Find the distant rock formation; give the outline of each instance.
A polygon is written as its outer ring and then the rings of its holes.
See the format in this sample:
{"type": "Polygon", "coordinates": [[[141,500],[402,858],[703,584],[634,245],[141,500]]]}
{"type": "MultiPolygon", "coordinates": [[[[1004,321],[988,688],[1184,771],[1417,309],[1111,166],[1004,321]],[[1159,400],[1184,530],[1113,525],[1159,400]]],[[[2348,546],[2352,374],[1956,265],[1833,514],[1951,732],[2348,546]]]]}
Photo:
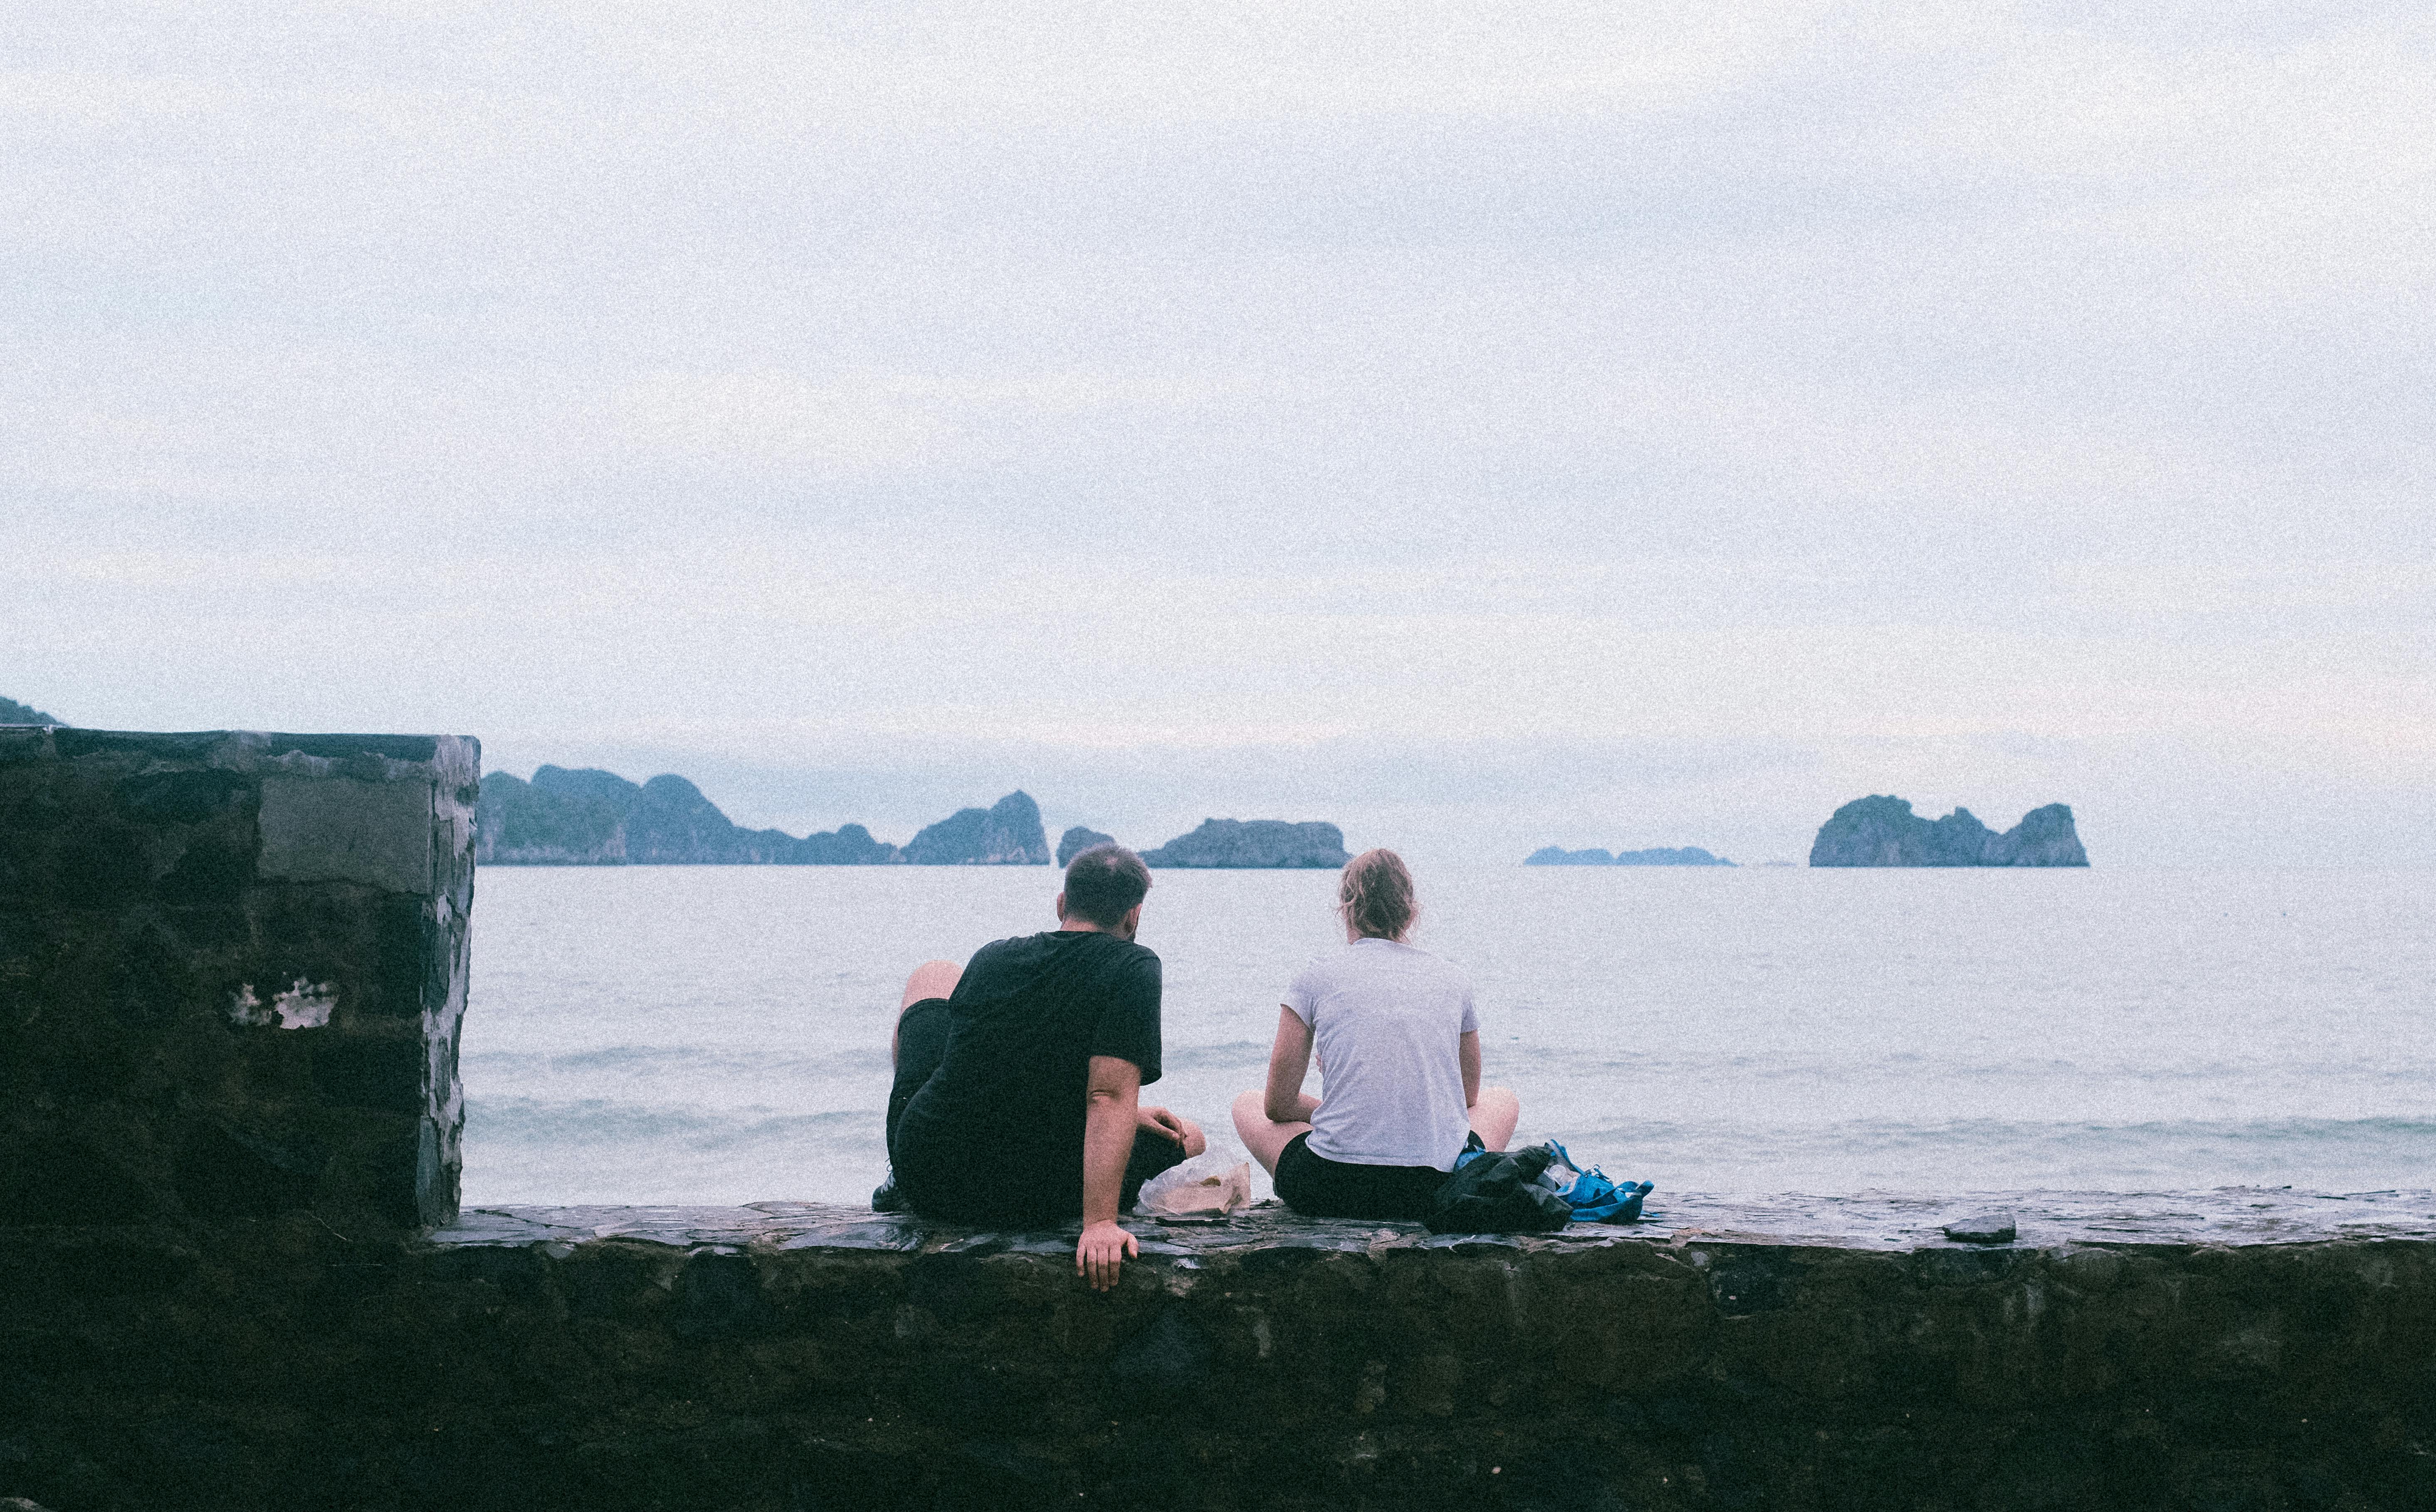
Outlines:
{"type": "Polygon", "coordinates": [[[848,823],[835,831],[812,833],[800,843],[802,862],[806,864],[837,865],[880,864],[902,860],[896,845],[876,840],[861,824],[848,823]]]}
{"type": "Polygon", "coordinates": [[[1074,856],[1096,845],[1115,843],[1113,837],[1084,826],[1071,826],[1061,837],[1055,849],[1055,863],[1061,867],[1070,864],[1074,856]]]}
{"type": "Polygon", "coordinates": [[[622,864],[626,859],[621,822],[640,789],[611,773],[596,770],[573,771],[544,764],[530,782],[505,773],[487,773],[481,778],[476,814],[478,864],[622,864]]]}
{"type": "Polygon", "coordinates": [[[860,824],[799,840],[777,830],[746,830],[736,826],[687,779],[666,773],[640,785],[599,769],[570,770],[544,764],[529,781],[499,772],[482,777],[477,809],[476,860],[482,864],[874,864],[897,860],[896,847],[874,840],[860,824]]]}
{"type": "Polygon", "coordinates": [[[750,830],[736,826],[687,778],[664,773],[640,786],[608,771],[541,766],[529,782],[500,772],[483,777],[477,810],[477,860],[484,864],[774,864],[855,865],[906,862],[920,864],[1047,864],[1050,852],[1035,802],[1018,790],[989,808],[967,808],[925,828],[903,849],[877,840],[859,823],[799,839],[774,829],[750,830]]]}
{"type": "Polygon", "coordinates": [[[55,717],[11,699],[0,698],[0,724],[59,725],[64,722],[55,717]]]}
{"type": "Polygon", "coordinates": [[[1522,863],[1526,865],[1711,866],[1733,866],[1735,862],[1717,857],[1700,847],[1653,848],[1610,854],[1603,848],[1571,851],[1550,845],[1533,853],[1522,863]]]}
{"type": "Polygon", "coordinates": [[[795,861],[801,842],[777,830],[751,831],[737,826],[688,780],[675,774],[662,774],[646,781],[624,821],[626,857],[630,863],[655,864],[716,862],[726,863],[783,863],[795,861]]]}
{"type": "Polygon", "coordinates": [[[1141,856],[1151,867],[1190,868],[1340,868],[1349,860],[1339,826],[1322,822],[1291,823],[1272,820],[1242,821],[1208,818],[1194,830],[1141,856]]]}
{"type": "Polygon", "coordinates": [[[988,808],[966,808],[921,830],[903,849],[903,860],[914,864],[1049,864],[1052,856],[1036,803],[1029,795],[1018,790],[988,808]]]}
{"type": "Polygon", "coordinates": [[[2068,806],[2055,803],[2031,810],[2012,830],[1996,835],[1963,808],[1935,822],[1916,816],[1909,802],[1893,796],[1870,796],[1840,807],[1818,833],[1808,862],[1814,867],[1969,867],[1985,866],[2086,867],[2089,863],[2068,806]]]}

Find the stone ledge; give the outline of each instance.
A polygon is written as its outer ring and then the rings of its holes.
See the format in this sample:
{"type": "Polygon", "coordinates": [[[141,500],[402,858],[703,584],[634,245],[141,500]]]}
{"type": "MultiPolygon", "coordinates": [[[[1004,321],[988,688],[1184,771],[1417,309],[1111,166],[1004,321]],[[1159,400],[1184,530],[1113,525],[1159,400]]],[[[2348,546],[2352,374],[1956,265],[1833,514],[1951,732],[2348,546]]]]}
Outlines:
{"type": "Polygon", "coordinates": [[[217,1225],[0,1230],[0,1489],[63,1512],[145,1509],[704,1508],[721,1512],[1126,1505],[1182,1512],[1649,1508],[1661,1512],[2053,1512],[2057,1509],[2424,1512],[2436,1485],[2436,1202],[2429,1193],[2232,1192],[1731,1200],[1676,1196],[1652,1222],[1540,1236],[1432,1236],[1413,1225],[1303,1222],[1271,1207],[1217,1225],[1135,1223],[1146,1252],[1105,1295],[1078,1282],[1068,1232],[989,1233],[829,1205],[476,1209],[423,1239],[340,1230],[304,1211],[217,1225]],[[1942,1225],[2000,1204],[2017,1220],[2014,1244],[1954,1243],[1942,1225]]]}
{"type": "MultiPolygon", "coordinates": [[[[1551,1235],[1433,1235],[1418,1224],[1373,1224],[1298,1218],[1272,1201],[1221,1222],[1125,1219],[1148,1260],[1185,1259],[1270,1248],[1364,1253],[1483,1246],[1536,1253],[1626,1243],[1681,1245],[1696,1243],[1886,1250],[2295,1244],[2351,1240],[2436,1240],[2436,1190],[2328,1194],[2283,1189],[2229,1188],[2199,1192],[2135,1194],[2076,1192],[1980,1193],[1961,1198],[1898,1196],[1737,1198],[1694,1194],[1674,1197],[1637,1225],[1579,1225],[1551,1235]],[[1993,1209],[2012,1215],[2018,1235],[2009,1247],[1951,1241],[1941,1231],[1952,1219],[1993,1209]]],[[[941,1253],[1070,1253],[1076,1228],[1000,1234],[850,1206],[772,1200],[741,1207],[508,1207],[469,1210],[426,1240],[436,1246],[565,1244],[617,1239],[678,1246],[941,1253]]]]}

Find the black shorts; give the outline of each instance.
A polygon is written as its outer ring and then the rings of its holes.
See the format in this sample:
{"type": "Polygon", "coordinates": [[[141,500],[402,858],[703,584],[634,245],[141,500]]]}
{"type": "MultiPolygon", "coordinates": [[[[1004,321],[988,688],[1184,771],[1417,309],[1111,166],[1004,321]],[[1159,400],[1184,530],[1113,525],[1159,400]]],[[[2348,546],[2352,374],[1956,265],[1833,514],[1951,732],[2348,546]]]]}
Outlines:
{"type": "MultiPolygon", "coordinates": [[[[908,1189],[917,1211],[953,1221],[999,1224],[1055,1223],[1082,1212],[1080,1180],[1058,1177],[1050,1188],[1007,1178],[1014,1173],[991,1171],[985,1152],[976,1152],[972,1172],[984,1178],[976,1190],[935,1195],[908,1189]]],[[[926,999],[905,1007],[898,1023],[896,1071],[885,1117],[885,1134],[892,1165],[896,1166],[897,1131],[904,1110],[944,1059],[949,1022],[948,999],[926,999]]],[[[1119,1212],[1130,1209],[1145,1181],[1187,1159],[1183,1144],[1149,1129],[1139,1127],[1120,1190],[1119,1212]]]]}
{"type": "Polygon", "coordinates": [[[894,1165],[897,1130],[906,1106],[941,1064],[948,1040],[950,1020],[947,998],[931,998],[905,1006],[897,1022],[895,1073],[884,1121],[886,1143],[894,1165]]]}
{"type": "Polygon", "coordinates": [[[1448,1173],[1433,1168],[1354,1164],[1331,1160],[1310,1150],[1308,1131],[1292,1139],[1280,1154],[1275,1173],[1275,1193],[1294,1211],[1308,1216],[1380,1221],[1419,1221],[1426,1217],[1448,1173]]]}

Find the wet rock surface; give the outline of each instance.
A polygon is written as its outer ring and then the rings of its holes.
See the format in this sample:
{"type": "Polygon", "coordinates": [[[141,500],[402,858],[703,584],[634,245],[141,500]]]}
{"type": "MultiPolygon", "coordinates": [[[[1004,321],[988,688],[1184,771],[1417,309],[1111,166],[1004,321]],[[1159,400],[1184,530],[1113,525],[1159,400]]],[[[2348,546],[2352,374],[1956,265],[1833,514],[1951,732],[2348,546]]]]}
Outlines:
{"type": "Polygon", "coordinates": [[[1216,1225],[1129,1222],[1144,1251],[1106,1296],[1074,1278],[1070,1232],[991,1233],[820,1205],[479,1209],[420,1242],[346,1240],[298,1212],[197,1232],[0,1229],[0,1487],[62,1512],[128,1507],[1039,1507],[1091,1504],[1185,1508],[2425,1508],[2436,1494],[2428,1450],[2436,1431],[2436,1195],[2229,1190],[2193,1195],[2006,1194],[2015,1243],[1948,1242],[1954,1198],[1674,1199],[1648,1222],[1541,1236],[1431,1236],[1416,1225],[1308,1222],[1268,1206],[1216,1225]]]}
{"type": "Polygon", "coordinates": [[[1977,1244],[2010,1243],[2017,1240],[2017,1227],[2011,1212],[1992,1210],[1947,1222],[1940,1226],[1940,1231],[1948,1240],[1977,1244]]]}
{"type": "MultiPolygon", "coordinates": [[[[1653,1202],[1643,1221],[1623,1225],[1576,1224],[1551,1235],[1433,1235],[1420,1225],[1301,1218],[1271,1199],[1224,1221],[1127,1218],[1124,1225],[1141,1240],[1185,1255],[1219,1255],[1253,1250],[1383,1251],[1488,1244],[1536,1253],[1629,1243],[1746,1243],[1875,1251],[1983,1248],[1992,1242],[2039,1248],[2078,1245],[2253,1246],[2379,1240],[2436,1243],[2436,1190],[2328,1194],[2280,1189],[2227,1188],[2210,1191],[2149,1194],[2097,1192],[2005,1193],[2006,1208],[1976,1208],[1958,1221],[1953,1197],[1903,1195],[1747,1197],[1686,1194],[1653,1202]]],[[[1076,1226],[1025,1233],[983,1232],[862,1208],[774,1200],[744,1207],[516,1207],[472,1209],[426,1238],[432,1246],[550,1243],[626,1237],[676,1245],[879,1248],[910,1253],[943,1246],[1000,1245],[1070,1256],[1076,1226]]]]}

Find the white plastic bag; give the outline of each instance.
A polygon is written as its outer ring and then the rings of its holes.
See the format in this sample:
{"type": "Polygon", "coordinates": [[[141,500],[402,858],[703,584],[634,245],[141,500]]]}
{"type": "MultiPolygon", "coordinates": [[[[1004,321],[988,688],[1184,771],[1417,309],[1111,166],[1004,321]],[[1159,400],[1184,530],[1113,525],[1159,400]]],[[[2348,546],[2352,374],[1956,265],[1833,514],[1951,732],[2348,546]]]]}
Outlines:
{"type": "Polygon", "coordinates": [[[1251,1200],[1250,1163],[1219,1151],[1207,1151],[1148,1180],[1140,1190],[1135,1210],[1155,1217],[1219,1219],[1248,1206],[1251,1200]]]}

